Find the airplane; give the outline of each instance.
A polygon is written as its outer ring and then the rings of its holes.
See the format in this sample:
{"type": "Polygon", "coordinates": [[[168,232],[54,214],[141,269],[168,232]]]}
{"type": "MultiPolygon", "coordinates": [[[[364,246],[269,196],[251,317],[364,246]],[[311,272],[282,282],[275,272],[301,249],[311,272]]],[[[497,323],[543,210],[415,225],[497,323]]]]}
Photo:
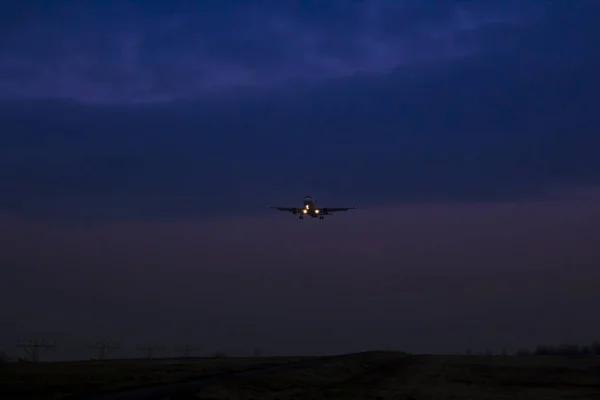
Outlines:
{"type": "Polygon", "coordinates": [[[281,211],[291,212],[292,214],[297,215],[300,220],[304,219],[304,216],[309,216],[313,218],[318,218],[323,221],[324,216],[331,215],[336,212],[344,212],[352,209],[356,209],[356,207],[338,208],[329,208],[325,207],[321,208],[317,207],[317,202],[313,200],[312,196],[305,196],[303,201],[304,207],[299,208],[297,207],[270,207],[281,211]]]}

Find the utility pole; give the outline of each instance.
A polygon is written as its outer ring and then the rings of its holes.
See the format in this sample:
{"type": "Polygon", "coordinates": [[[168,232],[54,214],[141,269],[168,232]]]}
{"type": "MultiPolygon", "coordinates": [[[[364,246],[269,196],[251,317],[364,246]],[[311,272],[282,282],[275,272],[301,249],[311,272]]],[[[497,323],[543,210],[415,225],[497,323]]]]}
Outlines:
{"type": "Polygon", "coordinates": [[[35,362],[39,362],[40,353],[45,350],[51,349],[51,348],[55,347],[55,343],[48,344],[43,341],[39,341],[37,338],[33,340],[29,340],[28,343],[21,343],[19,340],[17,343],[17,347],[22,349],[31,357],[31,361],[35,362]]]}
{"type": "Polygon", "coordinates": [[[199,349],[192,346],[188,344],[187,344],[182,347],[174,349],[178,352],[182,352],[183,353],[183,357],[186,358],[190,357],[192,353],[198,351],[199,349]]]}
{"type": "Polygon", "coordinates": [[[162,350],[162,346],[161,346],[154,344],[148,344],[146,345],[138,345],[138,350],[146,352],[146,355],[147,359],[152,359],[155,351],[159,351],[162,350]]]}
{"type": "Polygon", "coordinates": [[[104,360],[107,355],[113,351],[119,349],[119,345],[115,343],[114,344],[110,341],[107,342],[103,341],[99,341],[94,345],[88,347],[93,351],[97,351],[97,359],[100,360],[104,360]]]}

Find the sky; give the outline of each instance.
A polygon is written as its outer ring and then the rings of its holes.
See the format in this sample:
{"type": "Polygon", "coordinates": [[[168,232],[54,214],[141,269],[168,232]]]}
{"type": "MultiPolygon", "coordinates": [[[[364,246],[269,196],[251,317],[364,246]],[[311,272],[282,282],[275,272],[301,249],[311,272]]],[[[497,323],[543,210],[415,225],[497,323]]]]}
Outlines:
{"type": "Polygon", "coordinates": [[[600,49],[600,7],[594,0],[573,2],[365,0],[359,1],[104,1],[14,2],[0,5],[0,326],[0,349],[17,356],[16,339],[44,338],[58,343],[46,359],[89,358],[88,344],[108,338],[122,343],[121,356],[133,356],[138,343],[163,343],[165,356],[176,346],[191,342],[207,354],[219,350],[248,355],[257,346],[267,354],[324,354],[387,348],[426,353],[529,347],[542,343],[587,342],[600,338],[600,322],[592,312],[600,306],[600,234],[600,113],[600,49]],[[360,208],[321,220],[299,220],[292,215],[271,210],[269,206],[300,206],[304,195],[312,195],[321,206],[360,208]]]}

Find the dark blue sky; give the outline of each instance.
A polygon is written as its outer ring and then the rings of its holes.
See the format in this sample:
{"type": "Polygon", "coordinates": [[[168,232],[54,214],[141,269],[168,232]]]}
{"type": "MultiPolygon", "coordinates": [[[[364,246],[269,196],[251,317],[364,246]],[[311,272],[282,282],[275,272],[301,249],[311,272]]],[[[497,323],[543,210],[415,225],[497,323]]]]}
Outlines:
{"type": "MultiPolygon", "coordinates": [[[[325,304],[353,299],[364,306],[347,306],[357,325],[376,311],[416,302],[407,291],[383,286],[415,278],[433,313],[415,313],[415,331],[393,345],[411,350],[453,351],[468,346],[459,338],[440,344],[422,332],[442,325],[440,307],[458,295],[446,282],[448,270],[457,269],[466,286],[489,288],[535,277],[544,265],[559,277],[541,291],[553,293],[577,267],[583,284],[594,276],[600,255],[594,233],[600,227],[597,189],[600,184],[600,95],[600,7],[595,1],[439,1],[176,1],[16,2],[0,5],[0,217],[4,220],[0,258],[4,294],[28,293],[23,282],[38,282],[40,273],[59,278],[39,281],[56,308],[72,307],[70,319],[81,321],[83,311],[58,299],[75,295],[92,309],[107,303],[146,311],[158,306],[200,310],[198,304],[228,302],[254,311],[218,314],[223,321],[215,335],[230,341],[206,346],[254,346],[235,336],[230,325],[253,317],[266,320],[255,341],[273,342],[270,325],[299,312],[298,324],[316,327],[329,317],[325,304]],[[294,206],[310,193],[324,206],[362,206],[360,213],[339,215],[323,222],[294,220],[291,215],[269,215],[269,205],[294,206]],[[172,301],[185,281],[222,289],[200,295],[191,287],[189,297],[172,301]],[[501,277],[483,282],[476,271],[492,263],[501,277]],[[227,275],[240,276],[237,290],[250,296],[236,302],[227,275]],[[152,268],[152,279],[131,290],[141,268],[152,268]],[[372,294],[390,289],[398,296],[375,301],[372,294]],[[265,310],[266,305],[281,304],[280,314],[265,310]],[[372,275],[369,291],[358,284],[372,275]],[[264,287],[272,279],[280,282],[270,291],[264,287]],[[322,311],[307,311],[312,300],[322,311]],[[493,250],[488,249],[476,238],[486,238],[493,250]],[[523,263],[528,273],[513,269],[523,263]],[[151,295],[164,290],[164,299],[151,295]]],[[[93,336],[92,321],[82,327],[33,319],[22,323],[20,308],[6,313],[6,321],[20,327],[6,337],[42,330],[70,332],[81,340],[93,336]]],[[[542,339],[506,316],[510,340],[482,334],[473,339],[482,346],[516,346],[542,339]]],[[[326,344],[295,346],[281,342],[274,351],[344,351],[394,341],[365,335],[331,350],[326,344]]],[[[500,296],[488,307],[511,314],[517,306],[500,296]]],[[[118,335],[124,312],[107,321],[106,335],[118,335]]],[[[474,302],[465,300],[453,309],[458,320],[474,302]]],[[[380,317],[381,329],[394,329],[394,318],[380,317]]],[[[316,331],[314,340],[340,342],[316,331]]],[[[524,286],[522,295],[547,300],[524,286]]],[[[140,316],[139,330],[155,319],[140,316]]],[[[582,333],[592,329],[580,321],[582,333]]],[[[335,324],[351,329],[352,322],[335,324]]]]}

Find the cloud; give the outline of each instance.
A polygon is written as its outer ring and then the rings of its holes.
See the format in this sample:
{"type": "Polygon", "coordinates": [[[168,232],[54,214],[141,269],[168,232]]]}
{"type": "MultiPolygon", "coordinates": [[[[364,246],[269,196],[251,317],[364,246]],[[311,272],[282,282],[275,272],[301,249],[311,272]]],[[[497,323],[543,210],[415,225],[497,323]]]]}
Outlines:
{"type": "MultiPolygon", "coordinates": [[[[229,58],[228,64],[239,68],[246,61],[264,64],[243,67],[265,72],[305,70],[302,60],[313,51],[346,57],[350,75],[331,73],[314,74],[320,79],[288,82],[280,87],[233,88],[217,93],[198,92],[193,79],[180,84],[195,95],[166,102],[131,104],[49,100],[9,101],[0,104],[0,123],[5,129],[0,139],[0,208],[14,213],[60,217],[103,218],[239,213],[295,201],[307,192],[316,195],[323,204],[372,206],[405,202],[517,199],[546,196],[557,189],[594,187],[600,184],[600,162],[595,151],[600,144],[597,133],[600,86],[596,77],[600,59],[591,38],[598,29],[589,6],[565,8],[551,2],[545,7],[496,6],[432,9],[407,2],[397,9],[378,10],[370,1],[347,8],[269,7],[262,21],[254,18],[259,9],[242,7],[234,14],[215,8],[205,12],[204,35],[194,35],[194,25],[186,21],[182,9],[169,15],[152,9],[123,35],[120,23],[140,11],[124,9],[107,34],[98,30],[107,20],[101,9],[89,29],[99,38],[89,46],[49,55],[60,65],[78,53],[92,52],[98,58],[88,66],[104,74],[111,73],[110,61],[121,71],[130,64],[131,76],[121,75],[120,85],[102,84],[102,90],[133,90],[138,79],[147,79],[152,87],[158,75],[144,73],[163,62],[165,82],[176,86],[183,75],[173,70],[198,38],[204,38],[210,60],[229,58]],[[349,50],[337,45],[326,51],[315,44],[297,52],[295,46],[310,36],[340,44],[350,34],[375,36],[386,45],[410,38],[413,47],[395,68],[365,74],[355,73],[367,58],[355,40],[348,40],[349,50]],[[257,36],[254,44],[288,43],[280,48],[264,50],[275,57],[254,57],[234,50],[235,38],[220,34],[221,18],[228,18],[257,36]],[[446,36],[468,52],[426,63],[417,52],[423,38],[445,28],[446,36]],[[161,29],[185,29],[168,43],[160,42],[161,29]],[[147,42],[149,34],[156,34],[154,51],[173,51],[169,57],[152,55],[147,42]],[[265,41],[270,24],[289,32],[265,41]],[[393,15],[404,16],[406,24],[374,23],[393,15]],[[113,57],[114,43],[130,46],[128,52],[113,57]],[[282,50],[291,58],[282,61],[282,50]],[[145,62],[130,61],[140,56],[145,62]]],[[[99,99],[94,88],[64,84],[77,100],[99,99]]],[[[21,36],[5,36],[5,44],[27,39],[34,28],[24,23],[21,36]]],[[[59,27],[46,21],[60,44],[71,26],[59,27]]],[[[41,45],[38,52],[12,52],[15,62],[43,52],[41,45]]],[[[166,87],[156,92],[164,99],[172,99],[178,90],[166,87]]],[[[33,74],[27,80],[35,90],[46,90],[33,74]]],[[[80,70],[73,70],[68,79],[84,79],[80,70]]],[[[77,13],[76,23],[85,25],[87,16],[77,13]]],[[[124,99],[111,95],[102,99],[124,99]]],[[[190,12],[192,19],[202,14],[190,12]]]]}
{"type": "Polygon", "coordinates": [[[6,12],[19,23],[9,23],[0,46],[0,86],[5,98],[59,97],[89,102],[144,102],[186,97],[218,88],[246,85],[273,86],[295,78],[309,81],[351,75],[359,71],[380,72],[402,65],[412,67],[426,61],[451,59],[480,50],[468,44],[468,37],[487,27],[519,25],[528,14],[505,6],[458,5],[435,7],[414,2],[302,2],[281,4],[273,1],[246,3],[185,2],[171,5],[151,6],[110,2],[91,4],[64,3],[50,7],[41,3],[16,6],[6,12]]]}

